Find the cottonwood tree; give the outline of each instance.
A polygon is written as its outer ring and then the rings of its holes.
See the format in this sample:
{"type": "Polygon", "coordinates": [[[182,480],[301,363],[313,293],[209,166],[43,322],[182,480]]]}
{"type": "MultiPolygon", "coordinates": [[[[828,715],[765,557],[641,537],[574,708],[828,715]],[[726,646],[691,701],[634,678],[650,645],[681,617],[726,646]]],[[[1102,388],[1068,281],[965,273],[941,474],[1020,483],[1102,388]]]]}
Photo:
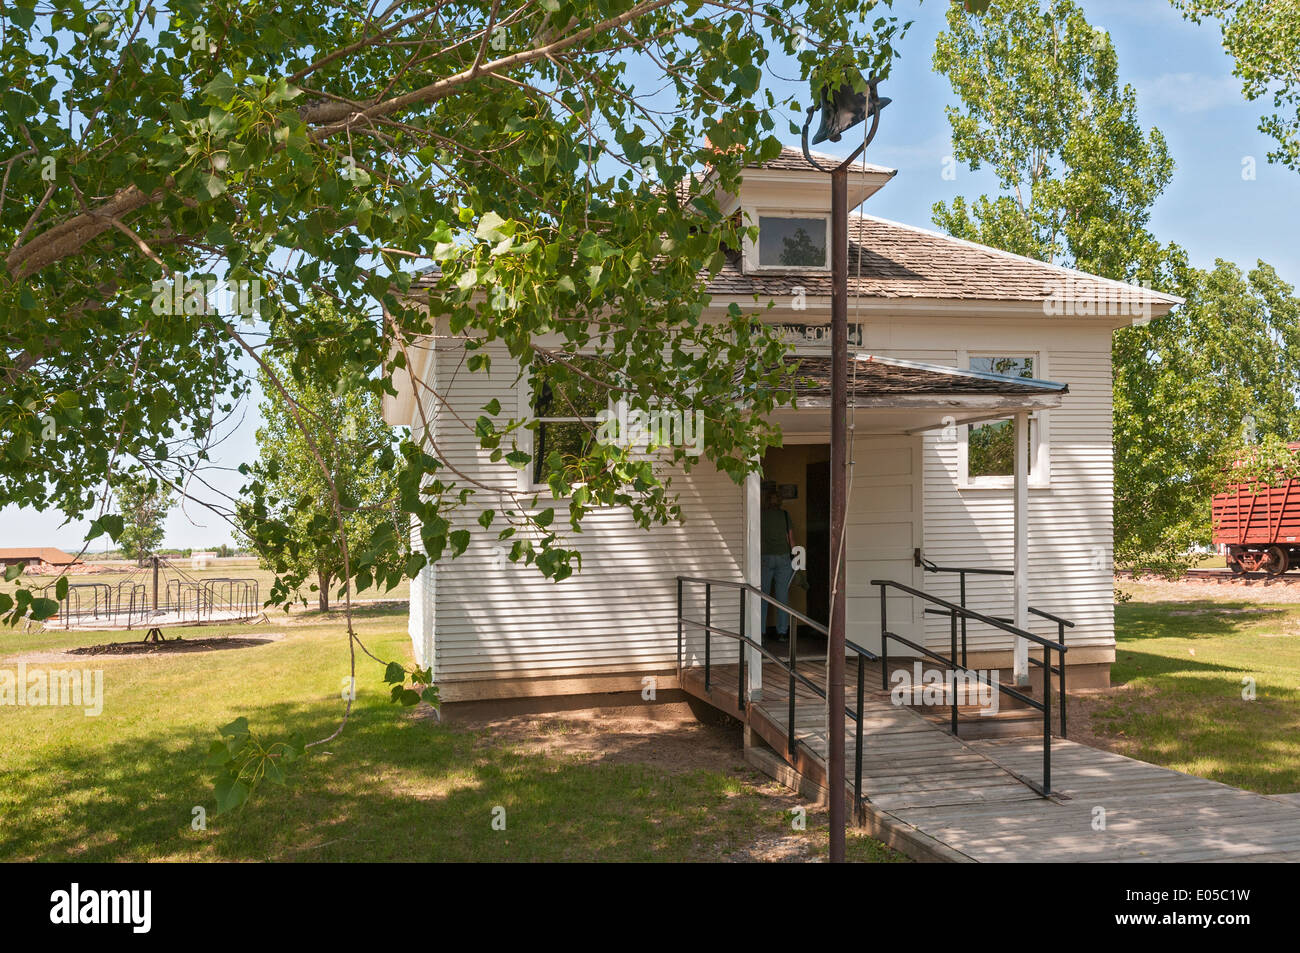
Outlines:
{"type": "Polygon", "coordinates": [[[947,108],[955,157],[975,170],[988,166],[998,180],[999,193],[938,203],[933,208],[934,221],[951,234],[1042,260],[1121,280],[1159,277],[1166,254],[1148,230],[1151,206],[1170,181],[1174,166],[1162,133],[1143,129],[1137,118],[1135,89],[1120,82],[1117,56],[1107,34],[1092,27],[1072,0],[994,0],[986,14],[976,17],[955,6],[948,9],[948,29],[938,36],[933,67],[948,78],[962,105],[947,108]]]}
{"type": "MultiPolygon", "coordinates": [[[[589,377],[637,407],[690,399],[708,418],[704,459],[738,477],[776,436],[764,416],[789,395],[778,375],[781,341],[737,308],[721,322],[704,321],[705,279],[741,237],[695,172],[708,165],[722,190],[734,190],[743,165],[776,155],[779,100],[763,87],[773,56],[818,87],[885,73],[904,24],[874,0],[773,0],[758,7],[719,0],[447,0],[425,3],[255,5],[233,0],[41,5],[21,0],[0,11],[0,343],[0,425],[9,437],[0,460],[0,498],[20,505],[92,518],[92,535],[115,528],[105,517],[103,478],[124,459],[185,485],[201,475],[217,425],[250,390],[256,371],[278,380],[273,361],[381,397],[440,314],[467,353],[467,373],[488,370],[487,343],[501,344],[522,367],[547,366],[555,379],[589,377]],[[431,280],[411,298],[412,274],[431,265],[431,280]],[[310,310],[310,300],[333,301],[335,318],[310,310]],[[556,341],[537,362],[540,334],[556,341]],[[371,314],[360,328],[342,315],[371,314]]],[[[547,477],[562,510],[483,486],[450,466],[424,427],[399,447],[399,508],[417,521],[427,559],[455,557],[469,541],[451,520],[468,509],[511,542],[511,556],[558,580],[578,567],[567,537],[592,506],[624,505],[645,525],[677,516],[671,484],[628,449],[594,444],[547,477]]],[[[246,725],[229,726],[223,805],[238,802],[268,761],[246,725]]],[[[522,423],[495,399],[465,425],[487,450],[526,467],[514,442],[522,423]]],[[[341,583],[378,570],[383,556],[340,533],[341,583]]],[[[334,523],[345,524],[343,494],[329,486],[334,523]]],[[[360,644],[347,613],[354,671],[360,644]]],[[[294,423],[314,443],[308,422],[290,407],[294,423]]],[[[420,395],[432,407],[444,396],[424,387],[420,395]]]]}
{"type": "Polygon", "coordinates": [[[122,528],[117,538],[124,557],[141,562],[161,545],[164,537],[164,521],[175,500],[169,488],[143,473],[121,475],[110,481],[117,510],[122,519],[122,528]]]}
{"type": "Polygon", "coordinates": [[[954,235],[1121,281],[1138,281],[1187,298],[1187,303],[1167,316],[1117,332],[1114,338],[1115,557],[1123,565],[1174,572],[1188,565],[1192,546],[1209,540],[1209,500],[1225,454],[1239,444],[1250,420],[1255,434],[1296,435],[1295,395],[1300,369],[1293,290],[1264,262],[1244,276],[1235,265],[1222,261],[1209,273],[1192,267],[1177,244],[1162,245],[1149,229],[1150,209],[1170,180],[1174,164],[1159,129],[1143,130],[1136,117],[1136,92],[1120,81],[1117,56],[1107,34],[1093,28],[1071,0],[999,0],[978,20],[953,7],[937,44],[933,65],[949,78],[963,104],[948,110],[956,157],[976,168],[987,165],[997,174],[999,193],[934,205],[934,221],[954,235]]]}
{"type": "Polygon", "coordinates": [[[367,590],[375,576],[400,578],[409,557],[409,519],[398,508],[397,435],[383,420],[378,398],[371,392],[340,381],[308,376],[312,370],[288,366],[280,358],[268,357],[260,382],[264,398],[260,406],[263,424],[255,431],[259,458],[244,470],[251,478],[237,510],[243,537],[277,575],[277,584],[296,592],[307,580],[314,580],[319,611],[329,610],[331,583],[343,577],[343,538],[375,553],[373,567],[355,573],[358,590],[367,590]],[[338,494],[341,524],[334,513],[333,495],[338,494]],[[306,428],[295,426],[299,418],[306,428]]]}
{"type": "Polygon", "coordinates": [[[1276,113],[1262,117],[1259,130],[1275,139],[1276,148],[1267,155],[1268,161],[1282,164],[1295,171],[1300,171],[1300,3],[1295,0],[1172,0],[1175,7],[1196,23],[1212,18],[1220,21],[1223,45],[1235,62],[1234,74],[1243,80],[1243,96],[1252,101],[1271,96],[1276,113]]]}
{"type": "Polygon", "coordinates": [[[1300,299],[1271,266],[1259,261],[1248,273],[1235,264],[1220,259],[1213,270],[1188,269],[1178,288],[1188,303],[1145,327],[1121,331],[1115,338],[1115,385],[1116,559],[1125,565],[1171,573],[1181,572],[1190,563],[1192,546],[1209,544],[1211,533],[1211,496],[1222,487],[1230,464],[1243,456],[1254,457],[1254,447],[1300,438],[1300,299]]]}

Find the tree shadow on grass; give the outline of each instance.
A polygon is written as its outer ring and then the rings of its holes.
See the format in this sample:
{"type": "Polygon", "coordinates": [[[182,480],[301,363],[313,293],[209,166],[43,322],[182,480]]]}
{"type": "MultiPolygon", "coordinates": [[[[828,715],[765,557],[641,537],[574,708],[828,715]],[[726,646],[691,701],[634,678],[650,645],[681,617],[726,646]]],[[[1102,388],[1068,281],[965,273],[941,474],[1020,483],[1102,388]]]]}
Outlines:
{"type": "Polygon", "coordinates": [[[1258,674],[1251,666],[1198,660],[1191,656],[1136,651],[1120,644],[1112,674],[1113,690],[1105,695],[1079,699],[1089,730],[1120,753],[1260,793],[1287,793],[1300,790],[1300,709],[1291,698],[1269,697],[1262,691],[1251,700],[1243,696],[1243,679],[1258,674]]]}
{"type": "MultiPolygon", "coordinates": [[[[143,741],[120,742],[85,750],[66,747],[39,753],[20,770],[0,773],[0,856],[10,859],[113,861],[151,859],[369,861],[493,860],[717,860],[746,847],[760,832],[790,831],[784,809],[748,792],[741,782],[716,772],[666,773],[641,764],[587,764],[476,744],[476,733],[444,728],[373,701],[360,704],[343,736],[293,766],[288,787],[264,785],[243,809],[217,818],[203,758],[214,737],[188,726],[162,726],[143,741]],[[191,830],[195,806],[208,809],[207,830],[191,830]],[[505,831],[494,827],[504,810],[505,831]]],[[[326,736],[335,726],[337,713],[316,706],[284,703],[246,711],[254,730],[276,725],[309,739],[326,736]]]]}
{"type": "Polygon", "coordinates": [[[1122,649],[1126,643],[1158,638],[1209,638],[1240,634],[1250,631],[1262,621],[1285,617],[1289,609],[1246,602],[1184,602],[1180,603],[1133,603],[1117,606],[1115,612],[1117,648],[1122,649]]]}

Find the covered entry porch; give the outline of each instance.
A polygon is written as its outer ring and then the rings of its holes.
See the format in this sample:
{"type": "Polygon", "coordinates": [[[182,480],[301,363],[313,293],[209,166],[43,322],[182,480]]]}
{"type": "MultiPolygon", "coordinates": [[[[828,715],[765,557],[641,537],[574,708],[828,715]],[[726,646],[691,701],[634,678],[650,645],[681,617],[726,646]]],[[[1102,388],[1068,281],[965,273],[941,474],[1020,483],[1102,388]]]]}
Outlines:
{"type": "MultiPolygon", "coordinates": [[[[946,569],[925,561],[925,493],[923,467],[923,435],[938,431],[941,439],[956,440],[961,428],[988,421],[1009,419],[1014,430],[1013,519],[983,529],[992,537],[1014,539],[1012,565],[970,567],[976,574],[985,571],[1008,575],[1012,598],[998,615],[1021,630],[1028,628],[1029,431],[1031,414],[1058,407],[1069,388],[1057,382],[986,373],[862,353],[850,360],[848,426],[850,451],[846,510],[847,640],[877,653],[914,654],[905,643],[926,644],[927,615],[922,604],[900,587],[882,594],[872,580],[884,580],[922,591],[933,570],[946,569]],[[882,607],[899,642],[885,647],[880,640],[882,607]]],[[[794,607],[823,625],[833,571],[829,533],[829,426],[830,360],[822,356],[802,356],[790,362],[798,407],[775,415],[785,435],[785,446],[768,451],[760,473],[751,474],[745,485],[744,579],[750,586],[762,588],[760,526],[764,487],[779,491],[793,520],[806,589],[795,587],[789,598],[794,607]]],[[[1014,640],[1014,680],[1021,685],[1028,683],[1031,667],[1027,640],[1014,640]]],[[[762,636],[769,612],[755,600],[747,604],[746,631],[762,636]]],[[[747,691],[760,698],[764,687],[756,651],[750,650],[747,691]]]]}

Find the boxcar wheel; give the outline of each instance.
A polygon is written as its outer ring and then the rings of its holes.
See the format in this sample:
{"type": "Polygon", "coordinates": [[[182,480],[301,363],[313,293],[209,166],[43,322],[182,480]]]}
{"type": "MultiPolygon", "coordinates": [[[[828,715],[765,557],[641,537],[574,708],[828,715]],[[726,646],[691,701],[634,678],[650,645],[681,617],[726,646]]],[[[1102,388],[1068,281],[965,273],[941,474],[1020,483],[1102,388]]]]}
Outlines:
{"type": "Polygon", "coordinates": [[[1262,567],[1269,575],[1281,575],[1289,569],[1289,557],[1286,550],[1278,546],[1272,546],[1267,549],[1262,567]]]}

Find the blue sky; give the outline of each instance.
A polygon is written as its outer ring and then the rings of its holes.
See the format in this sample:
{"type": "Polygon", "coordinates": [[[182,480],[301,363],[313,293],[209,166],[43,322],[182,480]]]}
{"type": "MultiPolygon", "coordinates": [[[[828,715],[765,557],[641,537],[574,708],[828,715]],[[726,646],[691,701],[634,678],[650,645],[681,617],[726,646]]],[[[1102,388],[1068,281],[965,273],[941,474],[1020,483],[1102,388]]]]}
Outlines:
{"type": "MultiPolygon", "coordinates": [[[[1300,221],[1300,174],[1266,163],[1270,140],[1255,129],[1268,102],[1245,103],[1229,57],[1222,49],[1217,24],[1186,22],[1166,0],[1086,0],[1081,4],[1092,26],[1109,31],[1118,52],[1122,79],[1136,87],[1141,123],[1163,131],[1176,164],[1174,179],[1153,210],[1151,230],[1163,242],[1175,241],[1187,249],[1194,265],[1209,266],[1220,257],[1249,268],[1260,258],[1274,265],[1288,282],[1300,284],[1300,243],[1294,239],[1295,222],[1300,221]],[[1242,178],[1243,159],[1255,159],[1255,179],[1242,178]]],[[[934,202],[993,190],[990,178],[958,167],[955,180],[943,179],[944,159],[952,152],[944,107],[954,101],[946,79],[931,72],[931,56],[948,4],[942,0],[926,0],[918,9],[906,0],[895,0],[899,15],[916,17],[883,94],[892,97],[868,160],[899,169],[895,179],[869,202],[870,213],[923,226],[931,225],[930,209],[934,202]]],[[[0,546],[51,545],[77,552],[85,531],[82,525],[55,526],[59,518],[6,506],[0,510],[0,546]]],[[[197,504],[175,508],[167,520],[165,545],[203,547],[231,541],[227,526],[197,504]]],[[[216,464],[232,468],[255,457],[253,434],[259,422],[254,405],[241,425],[219,449],[216,464]]],[[[226,492],[235,494],[241,482],[237,474],[213,473],[213,482],[226,492]]],[[[770,85],[782,96],[793,92],[806,99],[804,89],[770,77],[770,85]]]]}

